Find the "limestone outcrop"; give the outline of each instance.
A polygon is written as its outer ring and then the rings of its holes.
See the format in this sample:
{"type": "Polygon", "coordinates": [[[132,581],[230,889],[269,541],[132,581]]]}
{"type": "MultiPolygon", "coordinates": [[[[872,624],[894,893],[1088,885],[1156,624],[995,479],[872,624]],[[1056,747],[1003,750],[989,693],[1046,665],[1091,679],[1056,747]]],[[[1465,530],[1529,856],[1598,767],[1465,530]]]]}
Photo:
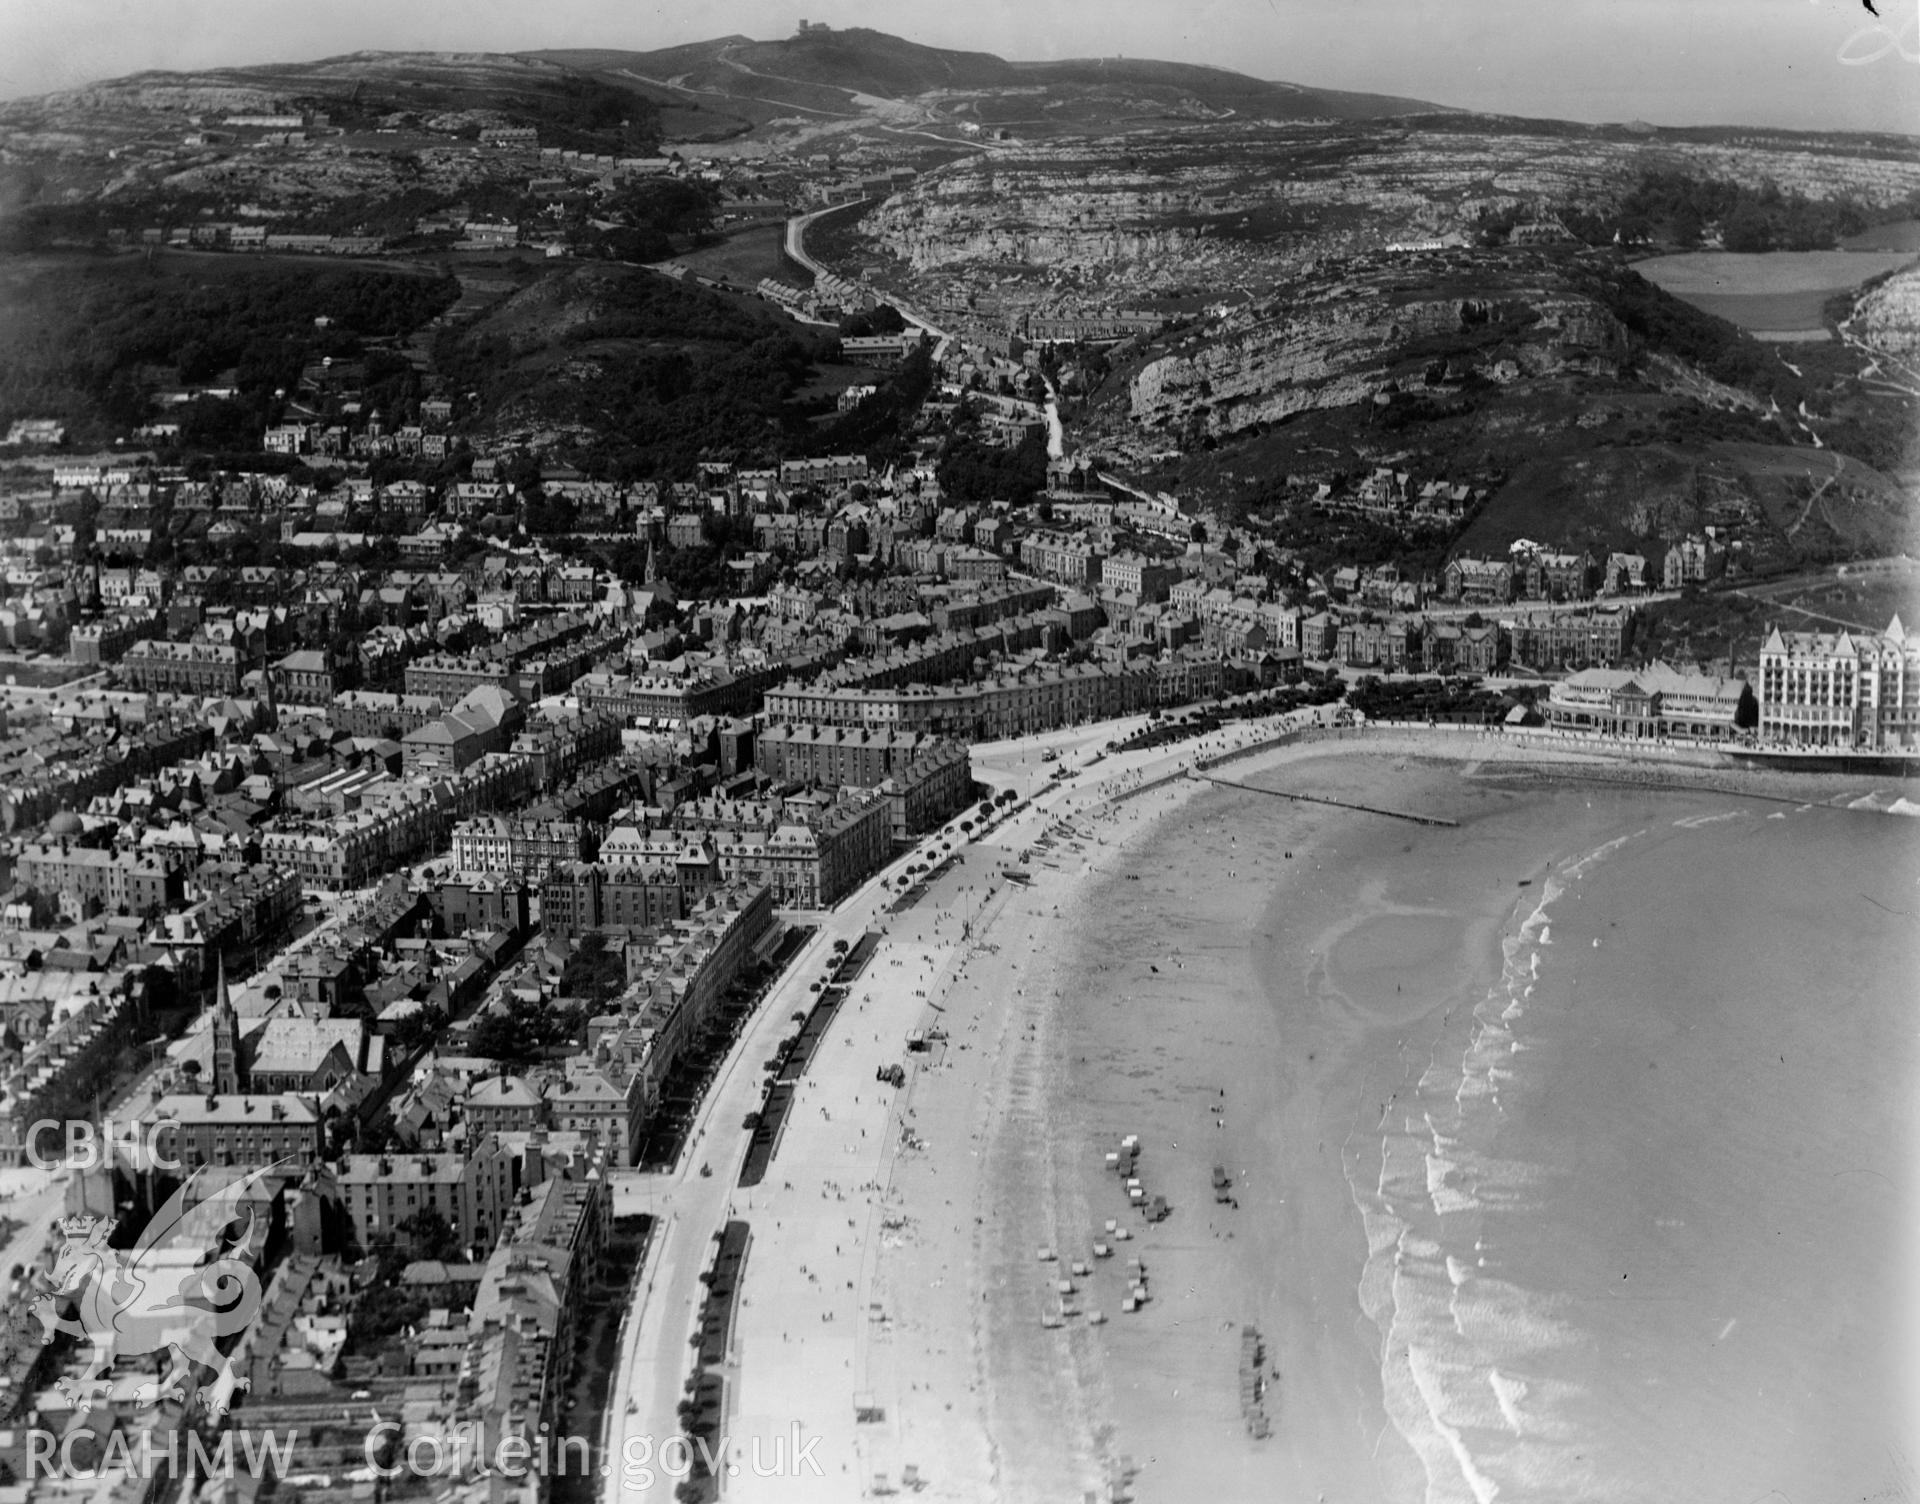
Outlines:
{"type": "Polygon", "coordinates": [[[1002,146],[927,174],[872,213],[866,227],[876,242],[919,273],[975,264],[1016,270],[1134,267],[1173,285],[1197,271],[1287,266],[1308,255],[1348,253],[1398,242],[1473,239],[1482,214],[1514,207],[1606,203],[1624,193],[1647,171],[1672,171],[1759,187],[1767,181],[1820,202],[1845,194],[1865,206],[1887,206],[1920,192],[1920,163],[1910,149],[1837,151],[1835,138],[1768,133],[1711,142],[1666,135],[1617,139],[1601,129],[1546,133],[1511,121],[1405,121],[1226,124],[1002,146]]]}
{"type": "Polygon", "coordinates": [[[1483,261],[1486,287],[1481,295],[1452,298],[1405,297],[1394,266],[1380,261],[1295,283],[1284,295],[1239,309],[1193,331],[1180,348],[1149,362],[1132,378],[1128,412],[1135,423],[1218,437],[1304,411],[1349,406],[1391,393],[1475,377],[1497,382],[1574,372],[1617,377],[1633,357],[1629,333],[1603,304],[1580,293],[1546,286],[1502,287],[1504,267],[1461,253],[1460,262],[1483,261]]]}
{"type": "Polygon", "coordinates": [[[1899,355],[1910,355],[1920,350],[1920,267],[1897,273],[1871,288],[1858,299],[1849,322],[1849,330],[1859,340],[1877,350],[1899,355]]]}

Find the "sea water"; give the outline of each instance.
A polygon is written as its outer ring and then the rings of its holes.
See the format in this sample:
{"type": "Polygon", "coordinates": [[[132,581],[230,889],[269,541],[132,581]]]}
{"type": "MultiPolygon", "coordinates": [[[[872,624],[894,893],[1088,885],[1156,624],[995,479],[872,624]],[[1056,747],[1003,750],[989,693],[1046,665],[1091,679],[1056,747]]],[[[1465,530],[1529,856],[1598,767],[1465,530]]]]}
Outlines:
{"type": "Polygon", "coordinates": [[[1426,1504],[1502,1500],[1810,1500],[1909,1497],[1916,1475],[1912,1286],[1920,905],[1920,823],[1882,814],[1685,794],[1619,800],[1620,829],[1586,849],[1564,854],[1522,895],[1500,940],[1499,977],[1473,1007],[1435,1021],[1373,1133],[1356,1133],[1342,1159],[1367,1240],[1358,1303],[1377,1336],[1385,1415],[1421,1462],[1426,1504]]]}

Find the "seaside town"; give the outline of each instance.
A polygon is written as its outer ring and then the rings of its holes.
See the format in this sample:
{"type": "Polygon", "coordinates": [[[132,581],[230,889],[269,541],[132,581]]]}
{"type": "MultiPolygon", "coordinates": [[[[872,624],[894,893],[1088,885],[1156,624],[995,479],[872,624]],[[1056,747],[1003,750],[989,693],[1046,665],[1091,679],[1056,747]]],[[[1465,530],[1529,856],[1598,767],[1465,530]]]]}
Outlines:
{"type": "MultiPolygon", "coordinates": [[[[1128,360],[1136,419],[1207,384],[1141,359],[1196,314],[1129,285],[1017,284],[923,254],[906,278],[851,254],[835,215],[899,216],[934,161],[874,138],[758,154],[591,150],[507,117],[372,119],[342,109],[202,110],[128,169],[185,174],[237,155],[277,171],[374,171],[399,136],[450,201],[380,226],[316,209],[119,218],[85,230],[102,255],[455,265],[417,330],[347,298],[239,351],[151,352],[146,389],[108,441],[36,410],[0,434],[0,1214],[10,1321],[0,1336],[0,1504],[534,1504],[733,1497],[746,1453],[721,1451],[756,1357],[816,1303],[820,1346],[893,1397],[853,1389],[855,1497],[938,1490],[908,1446],[932,1400],[898,1384],[887,1255],[912,1236],[904,1200],[866,1171],[925,1151],[911,1091],[967,1049],[958,999],[1002,962],[985,926],[1012,893],[1055,900],[1136,811],[1245,751],[1308,738],[1472,737],[1473,757],[1667,759],[1742,773],[1909,772],[1920,755],[1920,625],[1851,623],[1767,590],[1914,582],[1905,555],[1793,561],[1755,494],[1701,475],[1696,509],[1649,507],[1634,550],[1520,536],[1478,547],[1471,527],[1514,479],[1498,461],[1371,437],[1373,459],[1275,471],[1254,508],[1167,478],[1151,445],[1204,447],[1178,414],[1142,437],[1088,400],[1128,360]],[[452,346],[497,301],[614,259],[641,281],[607,338],[740,339],[769,368],[788,329],[828,379],[797,428],[704,425],[608,454],[485,385],[523,352],[514,331],[452,346]],[[622,262],[655,227],[636,206],[685,194],[707,228],[779,227],[781,272],[759,277],[681,256],[622,262]],[[702,1443],[635,1484],[630,1436],[657,1420],[702,1443]],[[214,1453],[285,1435],[273,1468],[211,1467],[214,1453]],[[768,1285],[769,1221],[809,1260],[768,1285]],[[712,298],[663,330],[649,298],[712,298]]],[[[1145,1244],[1171,1210],[1151,1144],[1116,1131],[1100,1151],[1113,1191],[1081,1246],[1037,1245],[1031,1296],[1046,1333],[1126,1321],[1158,1299],[1145,1244]]],[[[1282,1409],[1269,1339],[1249,1321],[1230,1332],[1243,1433],[1264,1442],[1282,1409]]],[[[1363,399],[1380,416],[1523,373],[1439,356],[1416,393],[1389,382],[1363,399]]],[[[1415,232],[1353,253],[1370,273],[1467,264],[1484,246],[1415,232]]],[[[1516,255],[1571,238],[1544,212],[1510,227],[1516,255]]],[[[1237,1212],[1240,1171],[1213,1164],[1206,1211],[1237,1212]]],[[[1014,151],[1016,132],[967,119],[956,140],[1014,151]]],[[[1131,1498],[1132,1459],[1102,1478],[1102,1500],[1131,1498]]],[[[655,382],[703,391],[689,353],[655,382]]],[[[922,1167],[913,1219],[941,1216],[922,1167]]]]}
{"type": "MultiPolygon", "coordinates": [[[[974,749],[1067,730],[1249,715],[1316,701],[1348,718],[1467,721],[1517,736],[1552,734],[1834,753],[1911,751],[1920,732],[1920,647],[1895,619],[1883,634],[1771,631],[1733,674],[1633,659],[1636,607],[1725,563],[1710,539],[1606,561],[1518,547],[1506,559],[1453,559],[1431,579],[1344,566],[1322,577],[1275,544],[1221,542],[1171,496],[1140,501],[1079,455],[1048,463],[1048,490],[1031,507],[947,505],[929,467],[871,470],[857,454],[746,475],[716,461],[671,486],[611,487],[556,473],[428,484],[368,478],[367,428],[346,424],[330,487],[240,470],[198,480],[154,465],[53,462],[7,493],[4,983],[7,1063],[0,1154],[10,1166],[8,1406],[61,1434],[187,1415],[183,1392],[155,1393],[150,1366],[43,1339],[32,1304],[85,1225],[158,1208],[190,1176],[201,1195],[232,1186],[250,1232],[231,1250],[217,1221],[187,1219],[147,1259],[188,1269],[216,1255],[245,1263],[263,1295],[210,1394],[218,1415],[243,1379],[247,1425],[302,1424],[302,1498],[382,1497],[360,1447],[375,1411],[423,1427],[536,1437],[608,1376],[591,1311],[628,1297],[645,1222],[617,1214],[621,1171],[685,1168],[687,1124],[733,1036],[833,909],[907,856],[897,901],[911,902],[924,868],[1030,791],[975,775],[974,749]],[[755,541],[707,594],[678,594],[671,563],[724,521],[755,541]],[[565,496],[580,530],[498,542],[470,522],[479,513],[519,517],[565,496]],[[122,1134],[62,1178],[34,1167],[70,1157],[58,1124],[115,1123],[122,1134]],[[618,533],[640,566],[627,578],[572,548],[618,533]],[[198,563],[227,539],[265,537],[271,564],[198,563]],[[155,539],[204,539],[147,564],[155,539]]],[[[1448,487],[1382,473],[1359,494],[1413,504],[1448,487]]],[[[834,951],[819,998],[842,996],[873,944],[834,951]]],[[[828,1027],[816,1002],[794,1044],[828,1027]]],[[[974,358],[946,341],[943,366],[974,358]]]]}

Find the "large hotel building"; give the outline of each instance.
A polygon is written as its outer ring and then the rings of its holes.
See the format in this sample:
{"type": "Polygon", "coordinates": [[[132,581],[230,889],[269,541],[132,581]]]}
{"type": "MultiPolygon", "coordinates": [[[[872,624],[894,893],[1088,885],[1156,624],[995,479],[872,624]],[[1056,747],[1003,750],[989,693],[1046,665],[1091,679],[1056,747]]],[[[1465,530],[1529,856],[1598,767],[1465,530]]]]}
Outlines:
{"type": "Polygon", "coordinates": [[[1896,615],[1884,633],[1770,632],[1760,651],[1760,741],[1875,751],[1909,751],[1920,749],[1920,640],[1911,639],[1896,615]]]}

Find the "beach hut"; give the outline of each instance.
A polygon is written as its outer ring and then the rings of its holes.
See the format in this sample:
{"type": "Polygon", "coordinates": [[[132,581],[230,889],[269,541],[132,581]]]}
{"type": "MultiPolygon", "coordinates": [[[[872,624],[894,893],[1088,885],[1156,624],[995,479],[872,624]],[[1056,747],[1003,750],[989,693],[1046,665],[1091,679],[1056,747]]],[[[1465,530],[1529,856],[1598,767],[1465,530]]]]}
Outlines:
{"type": "Polygon", "coordinates": [[[1090,1273],[1089,1265],[1083,1261],[1073,1261],[1070,1266],[1070,1272],[1077,1277],[1085,1277],[1090,1273]]]}
{"type": "Polygon", "coordinates": [[[1075,1290],[1074,1282],[1064,1279],[1056,1282],[1055,1287],[1056,1293],[1064,1297],[1073,1294],[1075,1290]]]}
{"type": "Polygon", "coordinates": [[[1110,1257],[1112,1252],[1110,1245],[1104,1242],[1096,1242],[1093,1246],[1092,1251],[1095,1259],[1105,1259],[1110,1257]]]}
{"type": "Polygon", "coordinates": [[[1053,1262],[1057,1257],[1055,1250],[1047,1246],[1042,1246],[1037,1249],[1037,1257],[1039,1262],[1053,1262]]]}

